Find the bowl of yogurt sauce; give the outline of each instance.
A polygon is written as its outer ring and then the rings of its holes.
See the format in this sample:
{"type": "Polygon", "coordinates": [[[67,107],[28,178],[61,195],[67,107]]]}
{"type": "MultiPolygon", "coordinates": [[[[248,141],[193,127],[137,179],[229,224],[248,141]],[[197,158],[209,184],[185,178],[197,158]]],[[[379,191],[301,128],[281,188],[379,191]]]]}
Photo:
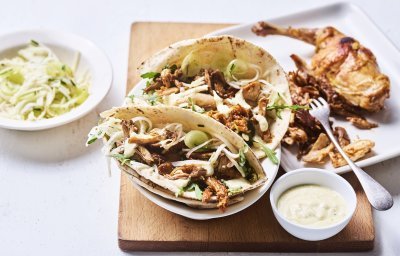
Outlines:
{"type": "Polygon", "coordinates": [[[326,239],[335,235],[341,231],[349,222],[355,211],[357,203],[356,193],[352,187],[345,179],[338,175],[327,170],[312,168],[303,168],[297,170],[291,171],[282,176],[276,181],[271,190],[270,196],[270,200],[273,212],[279,223],[286,231],[294,236],[304,240],[315,241],[326,239]]]}

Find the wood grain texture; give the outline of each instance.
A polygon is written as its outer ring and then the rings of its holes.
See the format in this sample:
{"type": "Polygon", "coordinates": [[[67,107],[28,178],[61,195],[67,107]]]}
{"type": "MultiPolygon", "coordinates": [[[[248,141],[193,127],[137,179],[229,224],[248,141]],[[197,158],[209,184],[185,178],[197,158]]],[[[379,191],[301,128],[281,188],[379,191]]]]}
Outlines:
{"type": "MultiPolygon", "coordinates": [[[[237,214],[220,219],[205,221],[197,221],[185,218],[167,211],[148,200],[135,189],[126,175],[122,173],[121,178],[118,235],[120,249],[127,251],[253,251],[319,252],[358,251],[372,250],[374,239],[374,228],[371,208],[364,193],[353,174],[348,174],[344,177],[351,182],[357,192],[358,204],[355,215],[348,226],[336,236],[327,240],[318,242],[306,242],[293,237],[281,228],[273,215],[269,201],[269,192],[256,203],[247,209],[237,214]]],[[[131,30],[127,92],[139,81],[137,69],[141,62],[157,51],[174,42],[184,39],[199,37],[212,31],[228,26],[228,24],[155,23],[133,23],[131,30]]],[[[284,172],[280,169],[279,176],[284,172]]]]}

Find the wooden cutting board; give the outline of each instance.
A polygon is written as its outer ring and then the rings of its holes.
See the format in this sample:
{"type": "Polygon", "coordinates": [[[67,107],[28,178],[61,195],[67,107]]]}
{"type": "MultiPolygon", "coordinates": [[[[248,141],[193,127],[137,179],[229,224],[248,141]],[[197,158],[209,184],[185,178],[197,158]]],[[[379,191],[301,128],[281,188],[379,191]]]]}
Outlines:
{"type": "MultiPolygon", "coordinates": [[[[282,229],[273,215],[269,201],[269,193],[265,194],[259,201],[247,209],[232,216],[208,221],[198,221],[185,218],[167,211],[148,200],[137,191],[132,185],[126,174],[122,173],[121,177],[118,234],[120,248],[125,251],[274,251],[297,252],[301,251],[316,252],[363,251],[372,249],[374,244],[374,228],[371,208],[363,191],[352,173],[343,176],[354,186],[357,193],[358,203],[356,213],[347,227],[336,236],[324,241],[316,242],[309,242],[300,240],[292,236],[282,229]]],[[[140,80],[137,70],[138,65],[144,60],[159,50],[176,41],[191,38],[200,37],[212,31],[229,26],[229,24],[171,23],[139,22],[132,25],[131,30],[127,92],[140,80]]],[[[280,169],[279,176],[284,172],[280,169]]]]}

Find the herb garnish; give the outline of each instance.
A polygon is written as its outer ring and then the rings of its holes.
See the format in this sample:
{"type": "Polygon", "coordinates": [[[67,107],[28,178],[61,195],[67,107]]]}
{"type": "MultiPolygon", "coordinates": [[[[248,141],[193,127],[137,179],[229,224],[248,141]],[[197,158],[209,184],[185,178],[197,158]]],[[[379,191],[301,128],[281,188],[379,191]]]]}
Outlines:
{"type": "Polygon", "coordinates": [[[32,45],[36,47],[40,45],[39,44],[37,41],[31,39],[30,42],[32,45]]]}
{"type": "Polygon", "coordinates": [[[143,74],[142,73],[141,78],[154,79],[160,76],[160,73],[156,72],[148,72],[143,74]]]}
{"type": "Polygon", "coordinates": [[[279,163],[279,161],[276,155],[275,151],[274,151],[268,147],[263,143],[257,140],[254,140],[254,142],[258,143],[261,147],[261,149],[265,152],[266,156],[270,159],[273,164],[278,165],[279,163]]]}
{"type": "Polygon", "coordinates": [[[269,106],[266,107],[267,112],[268,111],[275,110],[276,112],[276,116],[280,119],[282,119],[281,115],[281,111],[284,109],[290,109],[294,111],[296,111],[302,109],[308,110],[309,108],[309,106],[295,105],[284,105],[286,104],[278,105],[274,105],[276,104],[269,106]]]}
{"type": "Polygon", "coordinates": [[[113,157],[119,161],[120,161],[122,165],[124,165],[128,162],[132,160],[128,158],[127,158],[122,154],[114,154],[110,156],[113,157]]]}

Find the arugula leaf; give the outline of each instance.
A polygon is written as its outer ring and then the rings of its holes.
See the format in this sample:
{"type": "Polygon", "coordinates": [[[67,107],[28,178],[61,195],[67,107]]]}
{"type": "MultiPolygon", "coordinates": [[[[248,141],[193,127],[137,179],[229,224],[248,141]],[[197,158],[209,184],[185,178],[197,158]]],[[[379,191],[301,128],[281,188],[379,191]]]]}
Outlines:
{"type": "Polygon", "coordinates": [[[277,110],[290,109],[296,111],[300,109],[303,109],[308,110],[309,108],[309,106],[295,105],[288,105],[282,104],[284,105],[274,105],[268,106],[267,105],[266,110],[277,110]]]}
{"type": "Polygon", "coordinates": [[[148,72],[143,74],[142,73],[141,78],[154,79],[160,76],[160,73],[156,72],[148,72]]]}
{"type": "Polygon", "coordinates": [[[89,145],[95,142],[98,138],[97,137],[94,137],[90,138],[87,142],[88,146],[89,145]]]}
{"type": "Polygon", "coordinates": [[[120,161],[122,165],[124,165],[128,162],[132,160],[128,158],[127,158],[122,154],[114,154],[110,156],[113,157],[119,161],[120,161]]]}
{"type": "Polygon", "coordinates": [[[40,45],[39,44],[37,41],[31,39],[30,42],[32,45],[36,47],[40,45]]]}
{"type": "Polygon", "coordinates": [[[273,164],[278,165],[279,163],[279,161],[276,155],[275,151],[274,151],[266,146],[265,144],[257,140],[254,140],[254,142],[258,143],[261,147],[261,149],[265,152],[266,156],[270,159],[273,164]]]}

